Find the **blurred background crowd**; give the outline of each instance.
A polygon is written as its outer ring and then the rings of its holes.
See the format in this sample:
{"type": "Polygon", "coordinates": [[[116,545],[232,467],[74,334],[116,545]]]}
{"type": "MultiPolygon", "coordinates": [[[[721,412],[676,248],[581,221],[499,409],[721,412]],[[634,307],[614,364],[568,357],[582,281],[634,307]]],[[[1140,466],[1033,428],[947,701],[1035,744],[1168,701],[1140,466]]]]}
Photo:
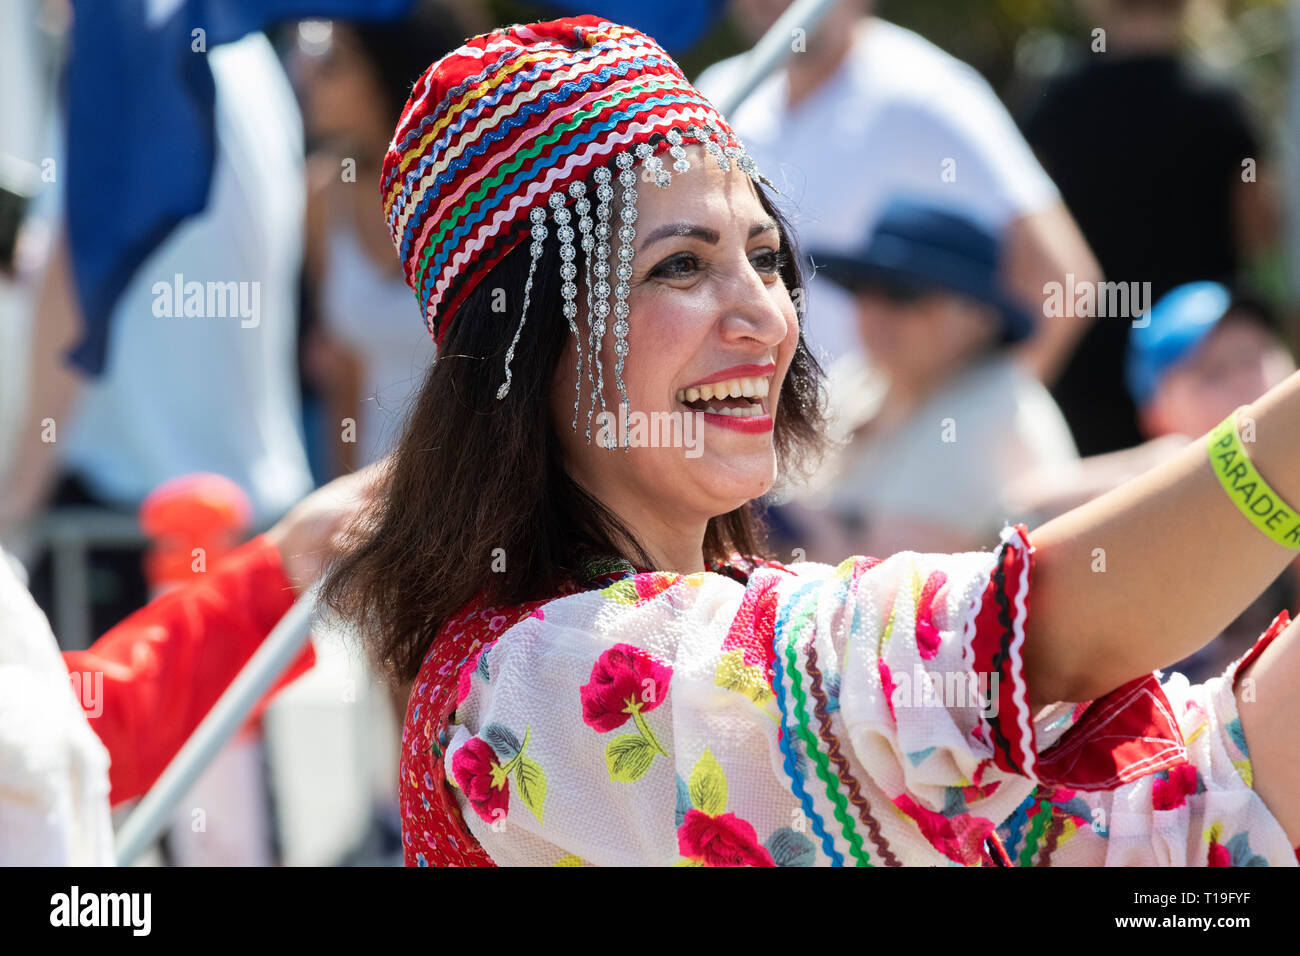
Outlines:
{"type": "MultiPolygon", "coordinates": [[[[837,0],[816,29],[791,33],[792,55],[727,114],[793,222],[810,274],[803,305],[806,336],[828,372],[836,451],[808,483],[782,486],[771,502],[772,545],[778,559],[990,548],[1006,520],[1038,525],[1160,462],[1295,369],[1300,258],[1300,66],[1289,55],[1300,33],[1300,4],[1261,0],[837,0]]],[[[376,187],[382,157],[413,80],[465,38],[500,25],[591,11],[645,30],[669,49],[701,90],[726,112],[750,49],[788,7],[786,0],[557,4],[472,0],[278,0],[198,4],[188,0],[10,0],[0,11],[0,531],[64,648],[81,648],[190,572],[184,556],[196,540],[220,553],[274,522],[314,487],[384,457],[433,352],[382,222],[376,187]],[[221,10],[197,36],[187,7],[221,10]]],[[[406,689],[385,687],[349,641],[317,634],[318,663],[222,754],[198,785],[207,803],[235,808],[244,826],[174,827],[153,858],[171,864],[399,862],[395,740],[406,689]]],[[[1280,608],[1298,611],[1299,565],[1205,650],[1177,666],[1196,681],[1213,675],[1247,648],[1280,608]]]]}

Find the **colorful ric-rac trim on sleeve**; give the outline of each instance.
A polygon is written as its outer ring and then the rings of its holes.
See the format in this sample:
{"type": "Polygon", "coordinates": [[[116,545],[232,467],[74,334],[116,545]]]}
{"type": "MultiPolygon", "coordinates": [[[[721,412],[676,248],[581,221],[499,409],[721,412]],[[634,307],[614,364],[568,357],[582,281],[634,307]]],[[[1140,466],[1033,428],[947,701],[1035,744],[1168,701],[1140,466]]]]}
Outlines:
{"type": "Polygon", "coordinates": [[[996,765],[1007,771],[1035,780],[1036,756],[1029,701],[1023,670],[1023,651],[1026,635],[1027,607],[1033,549],[1024,524],[1005,528],[997,551],[995,568],[982,598],[975,622],[975,632],[971,643],[975,671],[997,676],[998,704],[995,716],[983,718],[990,733],[996,765]]]}

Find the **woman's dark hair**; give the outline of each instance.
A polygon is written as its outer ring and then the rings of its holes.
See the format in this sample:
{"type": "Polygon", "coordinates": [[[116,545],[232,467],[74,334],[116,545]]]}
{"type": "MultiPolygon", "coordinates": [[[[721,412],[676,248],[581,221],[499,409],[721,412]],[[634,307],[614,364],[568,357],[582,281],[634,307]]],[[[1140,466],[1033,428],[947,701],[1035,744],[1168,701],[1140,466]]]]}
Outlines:
{"type": "MultiPolygon", "coordinates": [[[[632,532],[567,474],[551,418],[553,381],[570,332],[561,310],[558,243],[550,238],[533,277],[528,320],[512,361],[513,385],[503,401],[495,397],[503,378],[504,356],[518,322],[518,309],[493,311],[503,289],[511,304],[520,303],[530,261],[529,242],[521,242],[482,280],[459,308],[408,416],[381,486],[376,508],[357,523],[353,546],[331,566],[323,592],[326,603],[361,629],[370,654],[400,681],[414,678],[440,626],[478,594],[490,604],[510,605],[551,596],[564,578],[576,573],[586,554],[619,554],[646,568],[651,564],[632,532]]],[[[823,431],[822,372],[801,336],[782,388],[773,432],[779,466],[784,474],[805,472],[820,454],[823,431]]],[[[762,553],[756,502],[709,520],[704,545],[707,562],[762,553]]],[[[779,274],[789,290],[802,290],[802,270],[788,224],[759,188],[761,204],[777,222],[787,259],[779,274]]],[[[584,254],[575,246],[580,277],[584,254]]]]}

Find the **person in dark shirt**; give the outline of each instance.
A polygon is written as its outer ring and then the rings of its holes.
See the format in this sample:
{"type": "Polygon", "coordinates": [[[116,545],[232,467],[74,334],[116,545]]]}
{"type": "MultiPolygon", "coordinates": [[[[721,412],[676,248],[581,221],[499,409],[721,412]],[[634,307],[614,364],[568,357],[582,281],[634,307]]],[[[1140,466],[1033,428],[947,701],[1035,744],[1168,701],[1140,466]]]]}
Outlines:
{"type": "MultiPolygon", "coordinates": [[[[1064,197],[1110,282],[1151,282],[1146,306],[1174,287],[1197,278],[1234,282],[1246,256],[1272,244],[1273,229],[1268,222],[1267,184],[1258,176],[1261,144],[1235,91],[1222,80],[1203,75],[1176,52],[1186,0],[1101,0],[1088,6],[1106,34],[1094,34],[1087,58],[1049,82],[1022,117],[1024,133],[1064,197]]],[[[1097,454],[1133,446],[1142,440],[1132,399],[1123,385],[1123,362],[1131,321],[1123,317],[1099,317],[1093,322],[1052,391],[1068,420],[1082,455],[1097,454]]]]}

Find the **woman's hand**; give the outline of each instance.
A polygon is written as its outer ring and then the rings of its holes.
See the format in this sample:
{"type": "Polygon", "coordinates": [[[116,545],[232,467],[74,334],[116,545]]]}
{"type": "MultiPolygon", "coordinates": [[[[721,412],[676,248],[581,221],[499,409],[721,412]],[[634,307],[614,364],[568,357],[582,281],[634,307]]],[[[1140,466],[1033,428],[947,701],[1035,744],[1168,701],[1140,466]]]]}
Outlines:
{"type": "Polygon", "coordinates": [[[341,548],[354,519],[374,501],[379,479],[388,460],[382,460],[358,471],[329,482],[303,499],[266,533],[280,553],[285,573],[299,594],[311,587],[320,576],[325,566],[341,548]]]}

